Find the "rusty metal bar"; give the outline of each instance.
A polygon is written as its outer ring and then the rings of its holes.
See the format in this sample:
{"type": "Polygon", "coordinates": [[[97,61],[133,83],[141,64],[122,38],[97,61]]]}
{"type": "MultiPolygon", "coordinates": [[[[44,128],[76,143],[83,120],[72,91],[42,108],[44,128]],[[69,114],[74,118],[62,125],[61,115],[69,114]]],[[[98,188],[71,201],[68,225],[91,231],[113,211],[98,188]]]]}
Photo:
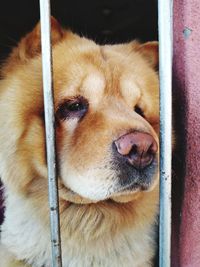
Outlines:
{"type": "Polygon", "coordinates": [[[173,20],[173,7],[173,0],[158,0],[158,15],[159,37],[159,65],[160,87],[160,213],[159,236],[159,267],[170,267],[171,257],[171,171],[172,151],[171,153],[172,145],[172,73],[172,58],[173,50],[172,52],[173,36],[172,26],[173,20]]]}
{"type": "Polygon", "coordinates": [[[46,143],[47,154],[48,174],[49,196],[50,216],[51,234],[52,256],[51,267],[62,267],[61,248],[60,230],[59,215],[58,188],[57,176],[56,169],[56,162],[55,139],[55,127],[54,109],[53,86],[53,76],[51,44],[51,34],[50,11],[50,0],[40,0],[40,7],[41,29],[42,58],[43,80],[44,101],[45,117],[46,143]]]}

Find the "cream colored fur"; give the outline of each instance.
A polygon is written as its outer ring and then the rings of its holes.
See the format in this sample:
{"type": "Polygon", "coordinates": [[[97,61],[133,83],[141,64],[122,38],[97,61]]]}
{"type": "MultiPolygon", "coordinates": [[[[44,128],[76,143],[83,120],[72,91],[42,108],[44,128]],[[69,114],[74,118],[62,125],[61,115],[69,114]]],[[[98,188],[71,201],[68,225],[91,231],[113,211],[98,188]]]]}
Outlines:
{"type": "MultiPolygon", "coordinates": [[[[85,218],[79,222],[80,218],[76,215],[71,218],[66,214],[65,220],[65,226],[63,226],[62,239],[63,267],[87,267],[91,266],[100,267],[150,267],[153,254],[154,240],[149,236],[153,236],[154,226],[144,223],[131,226],[119,232],[117,230],[117,225],[111,225],[114,221],[111,215],[107,214],[108,218],[101,217],[102,213],[94,208],[90,210],[90,214],[85,213],[85,218]],[[95,221],[101,224],[95,226],[95,221]],[[92,231],[96,231],[97,238],[92,231]],[[77,229],[71,229],[76,225],[77,229]],[[70,231],[74,231],[74,236],[70,231]],[[113,228],[116,228],[116,233],[113,228]]],[[[49,226],[44,223],[45,219],[39,208],[34,210],[32,204],[26,199],[10,191],[7,197],[7,202],[6,221],[3,226],[2,242],[4,246],[3,251],[1,250],[3,261],[1,267],[27,267],[25,261],[34,267],[50,266],[51,257],[50,248],[49,226]],[[24,262],[17,262],[16,258],[25,259],[24,262]],[[6,252],[6,246],[10,252],[6,252]]],[[[150,199],[145,198],[145,202],[149,200],[149,208],[156,208],[150,199]]],[[[141,215],[145,218],[145,213],[141,215]]],[[[77,213],[80,211],[77,208],[77,213]]]]}

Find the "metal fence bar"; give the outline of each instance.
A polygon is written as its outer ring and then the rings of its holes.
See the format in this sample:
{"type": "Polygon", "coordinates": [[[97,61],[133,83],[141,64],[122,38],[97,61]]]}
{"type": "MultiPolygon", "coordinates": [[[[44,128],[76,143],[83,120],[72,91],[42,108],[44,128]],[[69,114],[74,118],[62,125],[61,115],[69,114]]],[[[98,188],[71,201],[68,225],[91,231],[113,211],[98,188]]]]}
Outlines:
{"type": "Polygon", "coordinates": [[[51,267],[62,267],[61,249],[60,230],[59,216],[58,187],[56,169],[55,137],[55,131],[54,104],[53,95],[52,64],[51,41],[51,34],[50,11],[50,0],[40,0],[40,7],[41,29],[42,56],[43,81],[44,99],[45,118],[46,140],[47,157],[48,171],[49,195],[50,214],[51,234],[52,256],[51,267]]]}
{"type": "Polygon", "coordinates": [[[158,0],[158,15],[159,37],[159,64],[160,86],[160,213],[159,236],[159,267],[170,267],[171,255],[171,163],[172,157],[171,152],[172,144],[171,139],[172,141],[172,57],[173,33],[172,29],[173,15],[173,0],[158,0]]]}

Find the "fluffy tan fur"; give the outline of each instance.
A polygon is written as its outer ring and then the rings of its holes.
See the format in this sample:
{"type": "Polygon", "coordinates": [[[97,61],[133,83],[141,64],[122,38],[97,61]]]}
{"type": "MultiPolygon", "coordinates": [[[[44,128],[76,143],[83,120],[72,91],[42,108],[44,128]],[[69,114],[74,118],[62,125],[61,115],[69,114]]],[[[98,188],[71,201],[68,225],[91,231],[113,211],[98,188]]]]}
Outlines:
{"type": "MultiPolygon", "coordinates": [[[[63,267],[143,267],[152,266],[152,260],[155,250],[155,235],[154,228],[158,205],[158,171],[155,175],[153,183],[148,191],[128,192],[122,195],[113,192],[106,198],[107,187],[112,187],[115,180],[115,171],[112,167],[110,146],[114,140],[131,129],[147,132],[158,142],[159,121],[158,94],[158,79],[155,69],[158,59],[156,42],[147,43],[143,45],[136,42],[132,42],[128,44],[99,46],[93,42],[62,29],[56,21],[52,18],[52,35],[53,49],[55,110],[56,112],[63,101],[81,95],[89,101],[89,109],[83,120],[57,121],[56,128],[58,167],[59,165],[59,184],[61,231],[63,248],[63,267]],[[133,109],[137,105],[144,111],[145,119],[138,115],[133,109]]],[[[5,186],[6,206],[5,221],[2,227],[2,246],[0,250],[4,259],[4,267],[24,266],[28,264],[35,267],[50,266],[50,248],[47,177],[43,107],[42,78],[39,24],[35,29],[22,40],[12,53],[3,67],[1,74],[3,78],[0,82],[0,174],[5,186]]]]}

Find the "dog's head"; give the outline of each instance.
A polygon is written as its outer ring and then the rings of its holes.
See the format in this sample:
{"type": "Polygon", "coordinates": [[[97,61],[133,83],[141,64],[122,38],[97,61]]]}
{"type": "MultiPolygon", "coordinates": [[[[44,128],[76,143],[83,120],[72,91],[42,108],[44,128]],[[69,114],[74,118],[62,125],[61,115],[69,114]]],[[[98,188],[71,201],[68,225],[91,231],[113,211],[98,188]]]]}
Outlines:
{"type": "MultiPolygon", "coordinates": [[[[95,202],[110,199],[121,202],[129,201],[142,191],[151,191],[158,183],[158,155],[159,103],[158,80],[156,69],[158,60],[157,43],[153,42],[142,44],[132,42],[128,44],[100,46],[89,40],[62,29],[54,19],[52,19],[53,69],[55,106],[57,153],[60,193],[62,198],[70,199],[79,202],[95,202]]],[[[40,29],[38,24],[35,29],[22,40],[18,47],[14,49],[2,71],[2,76],[0,98],[1,111],[0,116],[0,157],[1,163],[0,172],[5,183],[9,186],[27,188],[38,181],[47,177],[44,124],[41,59],[40,36],[40,29]]]]}

